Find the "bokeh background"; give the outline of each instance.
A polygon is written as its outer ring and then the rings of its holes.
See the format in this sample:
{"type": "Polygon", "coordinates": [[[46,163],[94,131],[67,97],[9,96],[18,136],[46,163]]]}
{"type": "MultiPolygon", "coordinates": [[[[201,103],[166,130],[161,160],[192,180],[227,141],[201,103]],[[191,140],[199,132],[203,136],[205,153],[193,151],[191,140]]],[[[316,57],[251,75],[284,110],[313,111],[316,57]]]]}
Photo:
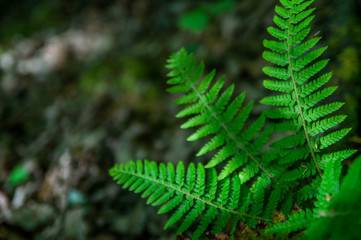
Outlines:
{"type": "MultiPolygon", "coordinates": [[[[179,108],[173,105],[174,95],[166,93],[166,71],[163,66],[170,53],[184,47],[206,62],[207,69],[216,68],[219,75],[226,74],[228,83],[235,83],[238,92],[247,91],[247,99],[256,101],[270,93],[262,87],[262,67],[267,64],[261,57],[263,49],[262,40],[268,37],[266,27],[271,25],[276,1],[270,0],[223,0],[219,1],[151,0],[45,0],[24,0],[18,1],[0,0],[0,239],[18,240],[27,239],[97,239],[102,240],[131,239],[175,239],[173,229],[162,231],[167,216],[156,215],[156,209],[145,205],[145,201],[138,196],[123,190],[112,181],[107,170],[115,163],[146,158],[157,162],[204,161],[193,156],[201,143],[189,143],[185,139],[191,132],[179,129],[180,120],[173,117],[179,108]]],[[[332,99],[347,102],[343,110],[349,117],[345,125],[353,126],[353,131],[342,145],[349,147],[361,148],[361,131],[359,126],[361,90],[361,0],[318,0],[314,5],[318,7],[312,33],[324,36],[321,44],[330,46],[325,56],[332,59],[327,69],[334,72],[332,83],[341,86],[332,99]]],[[[258,114],[266,108],[257,104],[253,114],[258,114]]]]}

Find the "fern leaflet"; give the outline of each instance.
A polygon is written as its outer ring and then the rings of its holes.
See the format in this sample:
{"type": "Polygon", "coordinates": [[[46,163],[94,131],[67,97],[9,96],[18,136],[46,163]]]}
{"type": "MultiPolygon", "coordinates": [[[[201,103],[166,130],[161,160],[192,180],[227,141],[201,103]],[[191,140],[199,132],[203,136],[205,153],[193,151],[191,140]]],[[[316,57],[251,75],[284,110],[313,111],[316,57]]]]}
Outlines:
{"type": "Polygon", "coordinates": [[[205,170],[202,164],[198,164],[197,169],[192,162],[186,172],[182,162],[179,162],[175,169],[169,162],[166,167],[162,162],[158,167],[155,162],[150,162],[146,160],[143,162],[138,160],[136,163],[132,161],[124,164],[115,165],[109,172],[115,181],[131,191],[138,193],[142,193],[141,198],[148,197],[147,204],[154,206],[162,205],[158,212],[160,214],[174,211],[165,226],[165,229],[173,225],[182,218],[184,218],[177,231],[179,233],[183,232],[193,225],[196,220],[200,217],[200,222],[194,231],[192,239],[198,239],[207,229],[210,224],[213,223],[212,233],[220,233],[228,222],[232,222],[236,221],[242,217],[247,217],[259,220],[267,221],[267,219],[246,214],[242,212],[244,204],[249,204],[249,196],[247,193],[248,188],[241,192],[239,178],[236,174],[218,181],[216,171],[212,168],[205,170]],[[248,196],[241,201],[241,195],[248,196]]]}

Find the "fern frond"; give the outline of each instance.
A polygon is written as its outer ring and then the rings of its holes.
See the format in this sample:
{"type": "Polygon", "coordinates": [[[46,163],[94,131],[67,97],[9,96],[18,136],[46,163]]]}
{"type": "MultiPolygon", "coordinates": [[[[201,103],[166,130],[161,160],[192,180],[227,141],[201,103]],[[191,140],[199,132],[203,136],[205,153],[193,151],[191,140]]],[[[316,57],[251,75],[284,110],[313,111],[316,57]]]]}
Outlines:
{"type": "Polygon", "coordinates": [[[292,123],[297,132],[299,127],[303,133],[304,141],[293,141],[288,144],[288,140],[292,140],[296,135],[292,135],[272,145],[280,151],[282,164],[300,164],[306,155],[322,177],[322,171],[320,167],[320,151],[341,140],[351,129],[333,130],[347,117],[342,115],[329,117],[326,116],[338,110],[343,104],[338,102],[321,105],[322,101],[334,93],[338,87],[327,86],[333,73],[327,73],[317,76],[326,66],[329,60],[318,60],[328,47],[316,47],[322,37],[307,37],[310,32],[315,8],[307,9],[313,1],[296,0],[292,1],[280,0],[281,6],[276,6],[275,12],[279,15],[274,18],[275,27],[267,28],[270,34],[276,40],[265,40],[264,45],[269,49],[262,54],[265,59],[280,67],[264,67],[263,72],[274,79],[264,81],[265,87],[273,91],[279,91],[284,94],[264,98],[259,102],[276,107],[266,112],[268,118],[286,119],[286,125],[278,124],[277,130],[290,131],[292,123]],[[296,159],[294,152],[300,149],[300,157],[296,159]],[[285,148],[290,148],[294,151],[290,151],[285,155],[285,148]],[[290,160],[286,159],[290,156],[290,160]]]}
{"type": "Polygon", "coordinates": [[[297,231],[306,228],[306,232],[302,239],[314,240],[323,239],[343,239],[350,240],[359,238],[361,226],[361,209],[360,205],[361,197],[361,156],[357,158],[349,169],[347,174],[343,180],[341,186],[339,186],[339,181],[341,170],[341,159],[336,156],[342,156],[342,153],[337,153],[333,161],[328,162],[324,173],[315,204],[316,207],[313,212],[307,209],[290,216],[289,220],[283,223],[274,225],[265,231],[269,233],[287,233],[297,231]]]}
{"type": "Polygon", "coordinates": [[[323,169],[325,169],[328,162],[332,160],[333,161],[341,161],[341,162],[346,159],[353,155],[358,151],[356,150],[341,150],[343,151],[339,151],[322,155],[321,157],[320,164],[323,169]]]}
{"type": "MultiPolygon", "coordinates": [[[[197,65],[194,56],[181,49],[180,51],[172,55],[168,61],[167,68],[172,69],[168,75],[171,79],[167,81],[171,86],[168,91],[183,94],[175,102],[179,104],[186,104],[185,108],[178,113],[176,117],[190,117],[182,126],[182,128],[199,127],[187,140],[194,141],[211,135],[211,138],[201,149],[197,154],[198,157],[212,151],[216,152],[206,166],[206,168],[212,168],[225,161],[227,161],[218,177],[220,181],[239,169],[245,170],[248,175],[247,179],[252,178],[259,170],[265,173],[268,177],[273,178],[272,174],[267,168],[261,160],[260,155],[262,148],[265,144],[269,136],[269,129],[266,133],[262,134],[265,120],[264,114],[249,126],[245,127],[253,106],[253,101],[242,108],[245,97],[245,93],[233,98],[234,85],[224,89],[224,77],[214,81],[215,74],[214,70],[202,79],[204,68],[204,63],[197,65]],[[258,143],[256,148],[254,143],[258,143]],[[253,169],[249,169],[251,165],[253,169]]],[[[275,59],[274,61],[282,61],[283,57],[277,59],[277,55],[271,54],[270,58],[275,59]]]]}
{"type": "Polygon", "coordinates": [[[281,187],[277,186],[276,186],[271,193],[269,199],[268,197],[268,202],[264,212],[263,215],[266,218],[271,218],[273,215],[273,211],[278,208],[279,201],[281,200],[281,187]]]}
{"type": "Polygon", "coordinates": [[[339,180],[341,173],[341,161],[335,160],[337,161],[329,161],[325,170],[325,174],[324,174],[322,182],[319,188],[319,193],[317,196],[317,200],[314,205],[318,208],[316,212],[316,213],[319,211],[327,208],[332,196],[338,193],[339,189],[339,180]]]}
{"type": "Polygon", "coordinates": [[[109,172],[112,177],[118,184],[122,184],[124,188],[137,193],[142,193],[142,197],[147,198],[147,204],[154,206],[163,205],[158,209],[158,214],[174,211],[164,228],[166,229],[183,219],[177,231],[179,233],[183,232],[196,223],[196,219],[200,218],[200,222],[197,226],[194,232],[192,239],[198,239],[207,229],[209,225],[214,224],[213,232],[220,232],[233,217],[237,219],[241,217],[254,218],[260,220],[267,220],[238,211],[244,209],[244,204],[250,204],[246,198],[243,203],[241,194],[248,194],[241,192],[239,177],[235,174],[220,181],[217,178],[216,172],[212,167],[206,172],[202,164],[198,164],[197,169],[192,162],[186,172],[182,162],[179,162],[175,170],[171,163],[166,166],[162,163],[157,166],[154,162],[150,162],[146,160],[143,162],[138,160],[136,163],[132,161],[124,164],[115,165],[109,172]]]}
{"type": "Polygon", "coordinates": [[[313,221],[315,221],[315,218],[313,218],[313,213],[311,210],[307,209],[305,211],[301,211],[294,214],[289,217],[288,221],[285,222],[280,224],[274,225],[270,228],[266,230],[266,233],[286,233],[299,230],[304,228],[313,221]]]}

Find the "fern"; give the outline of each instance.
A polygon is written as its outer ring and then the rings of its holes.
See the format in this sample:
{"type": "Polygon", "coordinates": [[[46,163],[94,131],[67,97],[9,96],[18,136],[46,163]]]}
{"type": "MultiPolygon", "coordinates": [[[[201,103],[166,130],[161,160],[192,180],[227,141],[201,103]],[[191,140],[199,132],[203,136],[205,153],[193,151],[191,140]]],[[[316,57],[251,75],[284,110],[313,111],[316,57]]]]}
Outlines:
{"type": "MultiPolygon", "coordinates": [[[[284,119],[285,121],[276,126],[277,131],[296,131],[291,135],[271,145],[279,152],[282,157],[280,164],[297,169],[286,172],[280,177],[281,181],[293,181],[315,175],[317,170],[319,176],[322,177],[323,162],[332,160],[332,155],[323,153],[322,150],[338,142],[348,134],[351,129],[331,130],[337,126],[346,119],[346,115],[327,116],[338,110],[344,104],[340,102],[326,103],[322,101],[335,92],[338,87],[326,86],[332,77],[332,73],[321,73],[329,60],[320,60],[319,58],[328,47],[316,47],[321,37],[313,37],[307,38],[311,30],[312,14],[316,8],[307,9],[314,0],[307,1],[301,0],[281,0],[281,6],[276,6],[277,15],[273,19],[276,26],[266,29],[276,40],[264,40],[264,45],[268,50],[264,51],[263,57],[276,66],[263,68],[264,73],[273,79],[264,81],[264,86],[270,90],[280,92],[280,94],[263,98],[260,102],[267,105],[277,106],[267,111],[267,117],[274,119],[284,119]],[[303,171],[300,164],[306,161],[303,171]]],[[[352,150],[345,150],[343,155],[337,158],[341,161],[356,152],[352,150]]],[[[305,199],[305,196],[299,196],[299,199],[305,199]]]]}
{"type": "Polygon", "coordinates": [[[144,191],[142,197],[149,197],[147,203],[154,205],[165,204],[160,208],[159,213],[164,213],[177,208],[170,218],[165,227],[168,228],[183,217],[184,221],[178,229],[178,233],[186,231],[196,220],[200,220],[198,226],[193,235],[193,239],[198,239],[209,225],[213,225],[211,233],[221,233],[226,226],[231,226],[231,236],[236,228],[236,223],[241,220],[250,226],[254,226],[260,221],[271,223],[272,214],[282,199],[282,191],[281,187],[270,188],[271,192],[269,196],[267,188],[280,171],[277,167],[270,166],[270,163],[276,159],[277,155],[270,152],[266,153],[263,149],[273,131],[273,125],[264,128],[265,117],[263,114],[251,124],[246,123],[253,106],[252,102],[241,108],[245,98],[245,92],[231,100],[234,86],[229,87],[221,93],[224,82],[224,77],[212,84],[215,74],[214,70],[203,78],[204,63],[197,65],[194,56],[182,49],[170,57],[167,67],[172,69],[168,75],[172,78],[167,82],[173,86],[167,90],[176,93],[184,93],[175,102],[179,104],[189,104],[178,113],[177,117],[192,116],[180,127],[184,128],[199,127],[187,140],[193,141],[212,134],[211,140],[206,143],[197,155],[201,155],[215,150],[216,152],[206,166],[199,164],[196,172],[193,163],[189,165],[186,179],[183,163],[179,162],[175,175],[172,167],[169,163],[166,171],[164,164],[160,164],[159,168],[152,162],[145,161],[144,166],[139,160],[136,164],[132,162],[123,165],[115,165],[110,172],[111,176],[125,188],[138,193],[144,191]],[[227,163],[218,175],[214,167],[227,160],[227,163]],[[196,183],[202,182],[204,184],[192,186],[196,183]],[[204,169],[209,169],[206,177],[204,169]]]}
{"type": "MultiPolygon", "coordinates": [[[[195,220],[204,214],[199,223],[194,231],[192,239],[198,239],[205,231],[210,224],[214,222],[212,230],[213,233],[221,233],[227,223],[234,224],[240,217],[249,216],[239,211],[242,210],[241,194],[247,196],[247,188],[241,192],[240,185],[240,180],[236,174],[218,181],[216,171],[212,168],[205,170],[202,164],[198,164],[197,169],[192,162],[186,172],[183,163],[179,162],[175,170],[170,162],[166,167],[162,162],[158,167],[155,162],[143,161],[139,161],[131,162],[114,166],[110,171],[110,175],[116,180],[118,184],[122,184],[124,188],[137,193],[142,193],[141,198],[148,197],[147,204],[154,206],[163,205],[158,211],[158,214],[166,213],[175,210],[164,227],[166,229],[176,223],[182,218],[184,219],[178,228],[177,233],[182,233],[194,224],[195,220]]],[[[262,218],[256,218],[262,221],[262,218]]]]}
{"type": "Polygon", "coordinates": [[[361,209],[360,205],[361,197],[361,156],[358,157],[350,168],[340,187],[339,184],[339,177],[341,170],[341,166],[338,161],[330,161],[327,165],[315,206],[316,206],[313,212],[309,210],[299,212],[291,216],[287,222],[273,226],[266,232],[275,233],[287,233],[306,228],[308,229],[304,237],[306,239],[357,239],[360,237],[361,221],[361,209]]]}
{"type": "Polygon", "coordinates": [[[357,201],[361,200],[361,191],[355,187],[360,183],[361,156],[356,160],[340,187],[342,161],[352,156],[356,150],[324,151],[328,148],[338,142],[350,132],[350,128],[336,129],[348,116],[342,115],[332,115],[345,104],[341,102],[329,102],[325,100],[336,91],[338,87],[328,86],[333,73],[321,73],[329,61],[319,59],[327,47],[316,48],[321,37],[307,38],[311,30],[312,14],[316,8],[308,8],[314,0],[280,0],[281,6],[276,6],[275,27],[270,27],[267,32],[277,40],[265,40],[264,45],[268,50],[263,52],[263,57],[274,65],[263,68],[264,73],[271,78],[263,81],[265,87],[280,94],[263,98],[261,103],[273,106],[251,123],[249,119],[254,103],[245,104],[245,92],[233,97],[234,86],[224,87],[225,77],[215,79],[215,69],[205,75],[203,62],[197,64],[194,56],[183,49],[171,55],[166,66],[170,71],[168,75],[169,92],[179,94],[175,103],[183,107],[176,116],[187,118],[180,128],[198,128],[188,137],[188,141],[195,141],[204,138],[209,138],[196,156],[211,156],[204,167],[200,162],[197,167],[191,162],[186,171],[182,161],[174,168],[172,164],[165,165],[145,160],[116,165],[110,170],[110,174],[117,183],[136,193],[142,193],[141,197],[148,198],[147,203],[153,206],[163,205],[159,208],[158,213],[172,212],[165,228],[178,224],[177,233],[181,233],[190,228],[193,232],[192,239],[199,239],[204,232],[211,228],[211,233],[220,233],[228,229],[232,238],[240,220],[249,227],[254,227],[261,222],[267,224],[267,233],[289,233],[307,228],[306,236],[316,236],[320,239],[331,237],[335,239],[346,229],[350,229],[350,236],[354,237],[353,230],[338,221],[348,222],[352,227],[360,227],[355,223],[351,223],[347,219],[360,223],[357,201]],[[274,132],[282,132],[287,136],[272,142],[268,141],[274,132]],[[281,221],[274,218],[277,211],[288,220],[281,224],[273,224],[281,221]],[[330,236],[327,229],[330,224],[338,224],[344,228],[336,228],[330,236]],[[291,215],[294,204],[299,205],[302,209],[291,215]],[[267,119],[279,119],[274,123],[267,123],[267,119]],[[352,198],[355,193],[356,200],[352,198]]]}
{"type": "Polygon", "coordinates": [[[175,103],[187,106],[175,116],[180,117],[191,116],[180,128],[200,127],[187,140],[194,141],[208,136],[212,136],[210,140],[202,147],[197,156],[203,155],[211,151],[217,151],[205,167],[210,168],[214,167],[227,159],[227,163],[219,175],[219,179],[223,179],[248,163],[252,162],[252,168],[243,168],[241,180],[242,183],[247,181],[260,171],[264,172],[267,177],[271,178],[272,174],[263,163],[268,161],[261,158],[260,154],[264,145],[267,141],[272,130],[272,126],[260,132],[264,126],[265,118],[263,114],[246,129],[245,125],[253,106],[253,101],[242,108],[245,97],[245,92],[231,100],[234,88],[233,84],[221,93],[224,83],[224,76],[214,82],[215,70],[212,71],[202,79],[204,68],[203,62],[197,66],[195,56],[182,49],[171,56],[166,67],[172,70],[168,75],[172,79],[168,80],[168,84],[173,85],[167,91],[174,93],[180,93],[184,94],[175,101],[175,103]]]}
{"type": "Polygon", "coordinates": [[[316,220],[313,217],[313,213],[311,210],[307,209],[306,211],[302,211],[298,212],[293,215],[291,215],[287,222],[281,224],[275,225],[271,228],[266,231],[269,233],[288,233],[292,231],[296,231],[305,228],[312,220],[316,220]]]}
{"type": "MultiPolygon", "coordinates": [[[[177,117],[190,117],[181,127],[184,128],[199,127],[187,140],[193,141],[204,137],[211,136],[210,140],[201,148],[197,155],[202,155],[211,151],[215,153],[205,167],[212,168],[227,160],[227,162],[217,177],[220,181],[237,170],[241,185],[253,180],[251,187],[251,205],[248,214],[252,216],[261,216],[267,219],[272,217],[274,211],[282,200],[282,196],[287,190],[284,185],[277,186],[279,174],[286,170],[286,166],[278,166],[273,162],[277,160],[277,153],[262,151],[274,129],[272,124],[264,128],[265,117],[263,114],[247,127],[244,127],[251,111],[253,102],[242,108],[245,97],[245,92],[231,100],[234,87],[231,85],[222,92],[224,77],[214,81],[215,71],[211,72],[203,78],[204,63],[197,65],[194,56],[183,49],[169,57],[167,68],[171,69],[168,82],[171,86],[168,91],[174,93],[182,94],[174,103],[186,105],[177,115],[177,117]],[[264,189],[273,184],[270,189],[270,193],[264,189]]],[[[243,219],[252,227],[257,224],[256,218],[243,219]]]]}

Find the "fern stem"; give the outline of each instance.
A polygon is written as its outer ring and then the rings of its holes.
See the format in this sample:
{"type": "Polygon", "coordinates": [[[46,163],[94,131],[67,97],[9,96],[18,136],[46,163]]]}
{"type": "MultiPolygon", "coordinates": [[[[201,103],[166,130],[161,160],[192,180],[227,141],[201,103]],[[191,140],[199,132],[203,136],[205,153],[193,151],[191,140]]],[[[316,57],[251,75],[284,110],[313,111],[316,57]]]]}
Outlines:
{"type": "MultiPolygon", "coordinates": [[[[298,107],[299,111],[299,115],[301,119],[302,123],[302,127],[304,131],[306,140],[310,151],[311,157],[320,176],[322,179],[322,172],[316,159],[316,155],[310,140],[310,135],[307,129],[306,122],[306,120],[303,114],[303,110],[301,105],[300,103],[299,96],[297,88],[297,84],[294,77],[294,71],[292,66],[291,51],[292,46],[291,45],[289,41],[290,41],[290,33],[291,21],[289,21],[287,31],[287,46],[288,62],[290,70],[290,74],[292,81],[295,94],[296,98],[296,103],[298,107]]],[[[292,16],[294,14],[292,10],[294,6],[294,0],[292,0],[292,5],[291,12],[292,16]]]]}
{"type": "Polygon", "coordinates": [[[197,94],[197,96],[202,102],[204,106],[208,109],[212,116],[224,130],[227,134],[229,138],[230,139],[234,142],[239,149],[244,151],[249,159],[250,159],[261,169],[262,169],[269,178],[273,179],[273,175],[269,172],[267,170],[262,164],[258,162],[255,156],[248,151],[247,150],[243,144],[236,139],[235,135],[230,132],[228,128],[220,119],[217,113],[215,113],[202,95],[193,84],[189,81],[189,77],[187,75],[185,78],[187,82],[191,87],[193,91],[197,94]]]}
{"type": "Polygon", "coordinates": [[[221,210],[229,212],[230,214],[237,215],[264,221],[267,222],[272,222],[272,220],[270,219],[260,217],[248,214],[234,210],[229,209],[210,201],[205,200],[201,198],[191,194],[190,192],[183,191],[182,189],[175,186],[159,180],[142,175],[123,170],[117,169],[117,171],[123,174],[125,174],[137,177],[137,178],[141,178],[147,181],[152,182],[153,182],[158,185],[162,185],[175,191],[179,192],[184,195],[188,196],[193,199],[200,201],[207,205],[214,207],[221,210]]]}

